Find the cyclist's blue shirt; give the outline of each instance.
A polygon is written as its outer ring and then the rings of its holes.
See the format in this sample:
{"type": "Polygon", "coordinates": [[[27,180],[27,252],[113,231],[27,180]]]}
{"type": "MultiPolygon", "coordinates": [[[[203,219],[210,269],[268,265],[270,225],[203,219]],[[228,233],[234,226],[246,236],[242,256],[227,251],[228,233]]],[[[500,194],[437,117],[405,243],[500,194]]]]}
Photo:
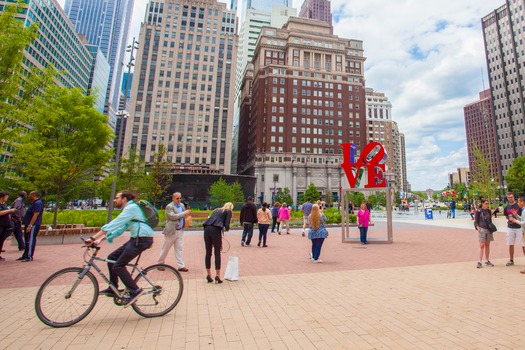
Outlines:
{"type": "Polygon", "coordinates": [[[113,239],[119,236],[128,229],[132,238],[139,236],[140,237],[155,237],[155,232],[149,225],[144,222],[145,220],[144,214],[138,205],[132,201],[129,201],[124,208],[121,214],[109,223],[103,226],[102,230],[107,232],[106,237],[109,243],[113,243],[113,239]]]}

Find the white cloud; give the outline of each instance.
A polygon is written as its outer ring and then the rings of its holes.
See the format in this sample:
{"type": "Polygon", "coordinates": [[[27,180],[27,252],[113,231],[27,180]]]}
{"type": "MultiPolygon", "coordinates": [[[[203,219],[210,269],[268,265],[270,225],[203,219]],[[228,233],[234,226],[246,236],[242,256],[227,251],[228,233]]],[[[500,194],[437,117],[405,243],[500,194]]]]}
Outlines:
{"type": "Polygon", "coordinates": [[[407,173],[413,189],[423,190],[429,187],[440,189],[447,185],[447,174],[468,165],[465,137],[463,110],[464,105],[475,101],[482,88],[482,69],[487,88],[486,67],[481,26],[481,18],[502,5],[503,0],[467,0],[459,1],[443,0],[438,2],[406,0],[380,1],[332,0],[332,11],[338,20],[334,25],[334,33],[340,37],[363,40],[367,59],[365,63],[366,86],[387,94],[393,106],[393,117],[406,137],[407,173]]]}

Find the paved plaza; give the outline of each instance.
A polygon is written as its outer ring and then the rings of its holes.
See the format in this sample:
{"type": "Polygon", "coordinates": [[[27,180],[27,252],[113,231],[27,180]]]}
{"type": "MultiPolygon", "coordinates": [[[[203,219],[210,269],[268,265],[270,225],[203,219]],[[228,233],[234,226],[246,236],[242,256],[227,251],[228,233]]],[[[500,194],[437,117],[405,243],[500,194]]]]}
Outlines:
{"type": "MultiPolygon", "coordinates": [[[[240,280],[219,285],[205,283],[203,231],[188,232],[185,242],[185,260],[190,272],[184,273],[184,295],[175,310],[161,318],[146,319],[139,316],[130,308],[125,309],[114,305],[110,298],[101,297],[91,314],[81,322],[68,328],[58,329],[49,328],[39,321],[34,312],[34,299],[39,286],[53,271],[70,266],[82,266],[81,244],[59,245],[37,245],[34,262],[22,263],[15,261],[19,254],[15,246],[6,244],[4,256],[7,261],[0,263],[0,349],[500,349],[525,349],[524,276],[518,272],[525,268],[525,259],[521,250],[516,250],[515,265],[507,268],[508,250],[505,244],[505,221],[500,217],[495,222],[499,229],[492,246],[491,260],[497,266],[476,269],[478,250],[477,235],[469,218],[446,219],[438,218],[433,221],[402,220],[394,222],[394,243],[362,245],[341,242],[341,229],[333,226],[320,254],[324,263],[316,264],[309,260],[310,240],[301,236],[301,229],[294,228],[291,235],[269,234],[268,248],[257,248],[257,228],[252,247],[240,247],[240,230],[225,234],[231,248],[223,254],[223,273],[230,255],[238,255],[240,263],[240,280]]],[[[163,237],[158,236],[153,248],[145,253],[141,261],[142,267],[154,263],[158,257],[163,237]]],[[[385,236],[386,222],[379,222],[369,231],[372,237],[385,236]]],[[[104,242],[101,255],[105,256],[117,246],[104,242]]],[[[174,264],[174,256],[170,253],[167,263],[174,264]]]]}

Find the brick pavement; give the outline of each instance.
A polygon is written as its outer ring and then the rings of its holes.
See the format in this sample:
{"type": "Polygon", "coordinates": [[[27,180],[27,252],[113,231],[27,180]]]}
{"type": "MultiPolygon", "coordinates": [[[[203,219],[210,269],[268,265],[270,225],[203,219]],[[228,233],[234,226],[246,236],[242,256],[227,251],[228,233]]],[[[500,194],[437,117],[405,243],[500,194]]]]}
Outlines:
{"type": "MultiPolygon", "coordinates": [[[[6,261],[0,265],[0,349],[266,349],[517,349],[525,347],[520,331],[525,324],[520,287],[525,276],[518,273],[525,263],[524,255],[516,254],[517,266],[504,267],[508,255],[503,232],[497,232],[491,255],[496,267],[476,270],[477,250],[477,237],[468,220],[455,220],[420,223],[396,222],[394,226],[394,244],[361,245],[341,243],[340,228],[331,228],[321,255],[325,263],[315,264],[308,260],[310,241],[300,236],[300,229],[294,229],[292,235],[269,235],[268,248],[240,247],[240,230],[226,235],[231,247],[222,262],[231,254],[239,255],[241,280],[220,285],[206,284],[204,280],[202,232],[190,232],[186,238],[185,259],[190,272],[184,274],[185,289],[183,297],[175,310],[160,319],[143,319],[131,310],[115,307],[109,298],[100,298],[93,312],[84,321],[65,329],[52,329],[39,322],[34,313],[34,297],[39,285],[48,275],[62,267],[81,265],[81,251],[78,245],[38,246],[34,262],[25,264],[14,261],[18,255],[15,247],[7,246],[6,261]]],[[[141,266],[153,263],[158,256],[162,238],[158,238],[156,245],[144,256],[141,266]]],[[[382,234],[386,224],[379,222],[370,232],[372,236],[382,234]]],[[[497,226],[503,230],[504,224],[499,219],[497,226]]],[[[167,263],[175,263],[171,254],[167,263]]],[[[103,254],[110,251],[105,243],[103,254]]]]}

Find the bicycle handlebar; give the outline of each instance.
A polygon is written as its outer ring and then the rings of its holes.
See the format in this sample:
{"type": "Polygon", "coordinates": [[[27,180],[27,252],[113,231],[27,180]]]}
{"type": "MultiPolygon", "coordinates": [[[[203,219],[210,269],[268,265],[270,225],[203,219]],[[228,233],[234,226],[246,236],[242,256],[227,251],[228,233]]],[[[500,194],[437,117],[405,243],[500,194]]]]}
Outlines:
{"type": "Polygon", "coordinates": [[[84,239],[82,235],[81,234],[80,238],[84,243],[85,245],[81,247],[91,248],[92,249],[99,250],[102,248],[99,246],[93,241],[89,239],[84,239]]]}

